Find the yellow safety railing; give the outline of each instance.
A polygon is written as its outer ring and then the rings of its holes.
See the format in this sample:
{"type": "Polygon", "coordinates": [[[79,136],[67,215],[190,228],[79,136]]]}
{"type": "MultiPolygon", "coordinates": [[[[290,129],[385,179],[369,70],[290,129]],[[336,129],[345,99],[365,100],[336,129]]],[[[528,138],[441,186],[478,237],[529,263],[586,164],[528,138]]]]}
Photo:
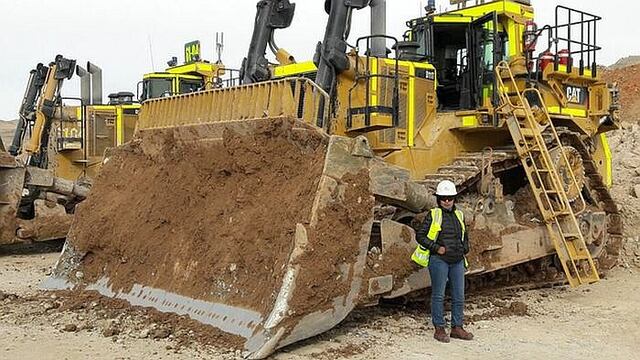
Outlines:
{"type": "Polygon", "coordinates": [[[138,124],[138,130],[201,124],[206,123],[275,117],[294,117],[315,125],[320,118],[325,131],[329,125],[330,111],[329,95],[308,78],[286,78],[277,80],[226,88],[220,88],[163,98],[151,99],[143,103],[140,112],[138,124]]]}

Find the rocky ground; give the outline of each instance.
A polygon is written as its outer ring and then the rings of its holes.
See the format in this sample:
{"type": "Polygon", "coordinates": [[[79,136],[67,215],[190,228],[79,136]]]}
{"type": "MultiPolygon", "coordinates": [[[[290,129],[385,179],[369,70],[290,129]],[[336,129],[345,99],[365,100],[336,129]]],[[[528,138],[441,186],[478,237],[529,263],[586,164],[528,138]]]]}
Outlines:
{"type": "MultiPolygon", "coordinates": [[[[426,304],[419,302],[406,306],[381,306],[357,311],[338,327],[320,336],[284,349],[271,358],[279,360],[322,359],[387,359],[391,358],[422,359],[426,356],[451,359],[474,358],[485,355],[500,359],[515,358],[582,358],[596,353],[607,354],[607,358],[632,359],[640,351],[638,323],[640,319],[640,269],[631,265],[615,269],[608,278],[595,285],[574,290],[563,287],[533,290],[504,290],[472,294],[468,298],[467,315],[471,323],[468,327],[477,336],[473,342],[454,341],[450,344],[438,344],[431,338],[433,329],[426,319],[426,304]]],[[[200,333],[181,328],[142,309],[121,308],[115,304],[90,299],[79,302],[63,294],[54,294],[38,291],[38,284],[48,273],[57,258],[56,253],[34,254],[6,251],[0,258],[0,357],[6,359],[236,359],[242,355],[232,350],[217,348],[199,340],[200,333]]]]}
{"type": "MultiPolygon", "coordinates": [[[[616,176],[612,192],[625,219],[626,242],[619,265],[599,284],[578,289],[560,287],[532,290],[493,290],[489,293],[469,294],[467,303],[468,329],[475,333],[476,341],[438,344],[432,338],[433,329],[428,320],[426,303],[418,302],[405,306],[381,306],[357,311],[335,329],[316,337],[283,349],[271,358],[278,360],[324,359],[383,359],[394,358],[421,359],[426,356],[445,359],[476,358],[485,354],[498,359],[517,358],[577,358],[606,353],[608,358],[635,359],[640,349],[638,342],[640,315],[637,311],[640,305],[640,193],[636,192],[640,179],[640,157],[636,150],[640,141],[640,125],[627,121],[622,130],[610,135],[616,176]]],[[[54,252],[61,244],[53,244],[48,247],[0,248],[0,359],[139,359],[238,359],[243,354],[230,348],[214,346],[216,338],[203,329],[185,327],[182,319],[160,316],[153,311],[125,306],[95,297],[43,292],[37,286],[49,273],[59,254],[54,252]]]]}
{"type": "MultiPolygon", "coordinates": [[[[426,302],[416,302],[408,305],[380,306],[356,311],[339,326],[324,334],[286,348],[272,356],[273,360],[330,359],[422,359],[426,358],[461,359],[489,356],[496,359],[530,358],[535,359],[586,358],[595,355],[618,359],[638,359],[640,330],[640,255],[640,133],[639,116],[627,110],[623,129],[609,136],[614,159],[615,178],[612,194],[620,206],[625,222],[626,241],[619,264],[601,283],[577,289],[570,289],[564,286],[534,290],[512,289],[493,290],[489,292],[469,294],[467,303],[468,329],[476,334],[476,340],[469,342],[453,341],[449,344],[439,344],[432,339],[433,329],[428,319],[426,302]]],[[[48,247],[0,248],[0,359],[237,359],[242,355],[239,351],[213,345],[216,339],[204,329],[185,327],[179,318],[162,316],[150,310],[135,308],[89,296],[77,297],[72,294],[39,291],[38,285],[50,272],[58,256],[54,251],[59,244],[53,244],[48,247]]],[[[628,66],[615,70],[623,88],[634,89],[636,69],[628,66]]]]}

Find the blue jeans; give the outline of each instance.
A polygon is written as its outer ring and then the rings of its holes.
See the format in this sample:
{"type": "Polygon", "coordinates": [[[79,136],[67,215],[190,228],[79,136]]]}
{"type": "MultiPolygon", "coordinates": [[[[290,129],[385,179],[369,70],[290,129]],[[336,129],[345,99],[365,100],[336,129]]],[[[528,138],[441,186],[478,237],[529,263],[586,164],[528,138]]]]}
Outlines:
{"type": "Polygon", "coordinates": [[[452,326],[463,326],[464,317],[463,313],[464,305],[464,297],[465,283],[464,279],[465,269],[463,260],[456,263],[450,264],[443,260],[438,255],[431,255],[428,267],[431,280],[431,287],[432,291],[431,302],[431,313],[433,325],[439,327],[445,327],[444,310],[444,298],[447,281],[449,281],[452,299],[452,326]]]}

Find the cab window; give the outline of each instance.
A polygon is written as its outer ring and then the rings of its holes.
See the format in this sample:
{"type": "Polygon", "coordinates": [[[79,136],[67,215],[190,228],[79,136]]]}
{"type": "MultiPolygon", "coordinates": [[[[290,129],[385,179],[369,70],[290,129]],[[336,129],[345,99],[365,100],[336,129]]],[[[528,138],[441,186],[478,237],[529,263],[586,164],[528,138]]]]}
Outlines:
{"type": "Polygon", "coordinates": [[[143,92],[141,97],[141,101],[148,99],[155,98],[163,97],[172,95],[172,78],[152,78],[144,80],[143,85],[143,92]]]}
{"type": "Polygon", "coordinates": [[[193,92],[198,91],[202,89],[204,84],[202,80],[188,79],[181,79],[180,82],[180,94],[190,93],[193,92]]]}

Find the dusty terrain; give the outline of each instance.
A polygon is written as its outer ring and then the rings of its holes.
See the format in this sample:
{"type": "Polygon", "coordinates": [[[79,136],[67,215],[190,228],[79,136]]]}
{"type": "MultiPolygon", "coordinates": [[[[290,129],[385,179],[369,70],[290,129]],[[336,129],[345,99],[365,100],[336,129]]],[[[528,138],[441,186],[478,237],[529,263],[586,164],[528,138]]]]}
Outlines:
{"type": "MultiPolygon", "coordinates": [[[[283,349],[270,358],[277,360],[319,359],[463,359],[487,356],[500,359],[523,358],[541,359],[586,358],[598,354],[606,358],[627,359],[637,358],[640,351],[640,312],[640,227],[640,131],[635,110],[623,113],[626,120],[622,129],[609,136],[613,154],[615,178],[612,194],[620,206],[625,222],[626,241],[619,264],[601,283],[572,290],[564,286],[540,289],[505,289],[469,294],[467,305],[468,330],[474,332],[477,340],[470,342],[454,341],[450,344],[439,344],[432,339],[433,328],[428,320],[427,303],[418,301],[405,305],[388,305],[359,310],[353,313],[339,326],[324,334],[283,349]]],[[[102,300],[91,295],[79,297],[73,294],[43,292],[37,288],[40,281],[50,273],[58,256],[52,249],[39,247],[0,249],[0,359],[236,359],[243,355],[229,343],[216,347],[216,336],[203,327],[188,328],[178,316],[164,316],[147,309],[127,307],[118,302],[102,300]]],[[[636,69],[632,66],[615,70],[623,88],[633,89],[636,69]]]]}
{"type": "MultiPolygon", "coordinates": [[[[619,267],[599,284],[575,290],[563,287],[525,291],[495,291],[490,294],[473,294],[469,296],[467,316],[477,321],[467,327],[478,337],[475,341],[440,344],[431,339],[433,329],[426,321],[426,305],[417,303],[407,306],[389,306],[364,309],[356,312],[338,327],[327,333],[287,348],[271,358],[279,360],[352,358],[357,359],[388,359],[393,358],[422,359],[426,356],[451,359],[474,358],[485,355],[500,359],[515,358],[582,358],[595,353],[607,354],[607,358],[632,359],[640,351],[638,323],[640,319],[640,269],[619,267]]],[[[124,310],[96,301],[78,305],[61,296],[54,296],[37,290],[38,283],[50,270],[57,257],[56,253],[38,254],[5,253],[0,258],[0,344],[0,359],[19,359],[235,359],[241,354],[231,350],[221,349],[196,341],[199,334],[174,327],[141,310],[124,310]]]]}

